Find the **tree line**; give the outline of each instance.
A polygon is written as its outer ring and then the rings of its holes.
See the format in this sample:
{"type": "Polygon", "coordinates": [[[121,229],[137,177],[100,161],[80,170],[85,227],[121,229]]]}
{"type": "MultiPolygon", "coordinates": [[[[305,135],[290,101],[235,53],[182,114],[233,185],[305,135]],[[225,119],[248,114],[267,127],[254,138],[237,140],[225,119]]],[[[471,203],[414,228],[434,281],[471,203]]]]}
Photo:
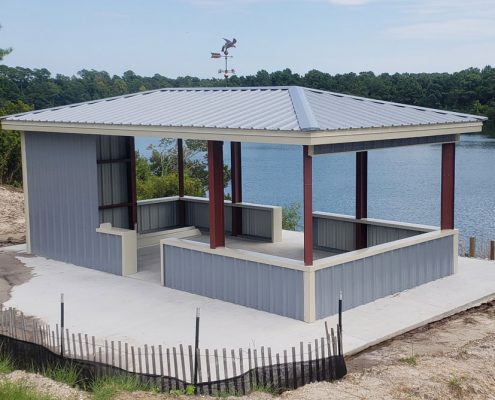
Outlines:
{"type": "MultiPolygon", "coordinates": [[[[120,75],[111,76],[108,72],[85,69],[72,76],[58,74],[54,75],[45,68],[37,69],[0,65],[0,115],[4,115],[31,110],[59,106],[136,92],[169,87],[270,86],[295,85],[407,104],[476,114],[488,116],[490,120],[484,127],[486,133],[494,134],[495,106],[495,68],[488,66],[482,69],[472,68],[452,73],[383,73],[378,75],[371,72],[337,74],[333,75],[313,69],[302,76],[288,69],[281,71],[269,72],[262,70],[253,75],[231,77],[226,81],[222,79],[204,79],[188,76],[172,79],[158,74],[148,77],[138,75],[132,71],[127,71],[120,75]]],[[[19,139],[17,134],[3,131],[0,137],[0,184],[21,184],[19,139]]],[[[160,157],[170,158],[171,147],[163,145],[162,149],[154,149],[150,158],[140,156],[141,165],[148,163],[150,174],[143,170],[148,184],[141,185],[143,195],[153,190],[156,178],[149,177],[162,175],[163,169],[152,167],[160,157]]],[[[205,166],[203,161],[199,167],[196,162],[191,161],[191,172],[198,180],[190,183],[197,193],[204,192],[205,166]]],[[[11,51],[5,48],[0,54],[0,60],[11,51]]],[[[170,188],[171,184],[164,185],[170,188]]]]}

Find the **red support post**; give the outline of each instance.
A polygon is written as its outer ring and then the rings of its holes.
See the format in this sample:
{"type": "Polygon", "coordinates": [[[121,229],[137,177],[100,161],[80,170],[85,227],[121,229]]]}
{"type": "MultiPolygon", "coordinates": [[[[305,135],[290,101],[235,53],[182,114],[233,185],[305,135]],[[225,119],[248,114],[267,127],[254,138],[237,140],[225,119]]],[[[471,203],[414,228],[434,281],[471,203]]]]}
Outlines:
{"type": "MultiPolygon", "coordinates": [[[[356,153],[356,219],[367,218],[367,193],[368,161],[368,153],[365,151],[356,153]]],[[[362,249],[367,247],[367,224],[356,223],[355,228],[355,245],[356,249],[362,249]]]]}
{"type": "Polygon", "coordinates": [[[442,160],[441,183],[441,229],[454,229],[454,209],[455,187],[455,143],[446,143],[442,145],[442,160]]]}
{"type": "Polygon", "coordinates": [[[224,191],[223,168],[223,142],[219,141],[208,141],[208,172],[209,194],[209,216],[210,238],[210,246],[212,249],[225,246],[224,218],[224,191]]]}
{"type": "MultiPolygon", "coordinates": [[[[241,142],[231,142],[231,175],[232,197],[232,202],[233,204],[242,202],[242,180],[241,157],[241,142]]],[[[232,209],[232,235],[235,236],[242,234],[242,208],[233,206],[232,209]]]]}
{"type": "MultiPolygon", "coordinates": [[[[184,174],[184,160],[183,139],[177,139],[177,163],[178,185],[178,194],[180,198],[184,197],[185,193],[184,174]]],[[[183,201],[179,199],[178,208],[178,223],[181,227],[185,225],[185,205],[183,201]]]]}
{"type": "Polygon", "coordinates": [[[303,214],[304,220],[304,264],[310,267],[313,263],[313,229],[312,206],[312,159],[309,155],[308,150],[308,146],[304,145],[303,148],[303,193],[304,202],[303,200],[304,208],[303,214]]]}

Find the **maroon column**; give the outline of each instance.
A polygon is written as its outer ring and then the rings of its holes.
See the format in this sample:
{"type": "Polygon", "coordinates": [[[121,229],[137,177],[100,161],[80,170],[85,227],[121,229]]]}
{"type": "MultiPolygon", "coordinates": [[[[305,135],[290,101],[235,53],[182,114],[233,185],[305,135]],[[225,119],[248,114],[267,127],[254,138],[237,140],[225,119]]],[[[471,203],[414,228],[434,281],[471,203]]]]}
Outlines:
{"type": "MultiPolygon", "coordinates": [[[[233,204],[242,202],[242,182],[241,159],[241,142],[231,142],[231,174],[232,196],[232,202],[233,204]]],[[[242,208],[233,206],[232,209],[232,235],[235,236],[242,234],[242,208]]]]}
{"type": "MultiPolygon", "coordinates": [[[[185,194],[184,175],[184,161],[183,140],[181,139],[177,139],[177,163],[178,169],[177,167],[178,177],[178,191],[179,197],[183,198],[185,194]]],[[[178,223],[181,227],[185,225],[185,205],[183,201],[179,199],[178,208],[178,223]]]]}
{"type": "Polygon", "coordinates": [[[442,161],[441,184],[441,229],[454,229],[454,208],[455,186],[455,143],[446,143],[442,145],[442,161]]]}
{"type": "Polygon", "coordinates": [[[219,141],[208,141],[208,172],[209,194],[209,216],[210,238],[210,247],[213,249],[225,246],[224,219],[224,196],[223,173],[223,142],[219,141]]]}
{"type": "MultiPolygon", "coordinates": [[[[356,153],[356,219],[367,218],[367,178],[368,174],[367,170],[368,162],[368,153],[365,151],[356,153]]],[[[356,249],[362,249],[367,247],[367,225],[359,223],[356,223],[355,234],[355,241],[356,249]]]]}
{"type": "Polygon", "coordinates": [[[303,213],[304,219],[304,265],[309,266],[313,264],[313,230],[312,207],[312,159],[308,153],[308,146],[304,145],[303,148],[303,177],[304,195],[303,193],[304,201],[304,209],[303,213]]]}

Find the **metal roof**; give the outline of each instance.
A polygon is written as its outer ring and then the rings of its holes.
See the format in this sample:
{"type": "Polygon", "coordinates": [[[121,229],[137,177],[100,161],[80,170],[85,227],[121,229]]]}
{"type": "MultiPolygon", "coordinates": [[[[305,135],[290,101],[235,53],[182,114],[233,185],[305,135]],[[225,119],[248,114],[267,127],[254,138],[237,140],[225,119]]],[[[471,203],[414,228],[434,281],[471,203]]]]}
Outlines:
{"type": "Polygon", "coordinates": [[[63,124],[91,124],[132,126],[192,128],[202,128],[281,131],[335,131],[355,129],[472,123],[484,121],[485,117],[388,102],[295,86],[279,87],[167,88],[35,111],[5,117],[1,119],[11,125],[17,123],[34,123],[38,125],[58,123],[63,124]]]}

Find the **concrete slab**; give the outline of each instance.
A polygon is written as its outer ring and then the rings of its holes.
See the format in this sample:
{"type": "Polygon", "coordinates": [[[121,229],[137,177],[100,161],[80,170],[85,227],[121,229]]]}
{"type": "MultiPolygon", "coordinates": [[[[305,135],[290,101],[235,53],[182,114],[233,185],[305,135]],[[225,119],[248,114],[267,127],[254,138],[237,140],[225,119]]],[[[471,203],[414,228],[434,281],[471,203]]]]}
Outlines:
{"type": "MultiPolygon", "coordinates": [[[[295,260],[303,261],[304,247],[304,236],[303,232],[282,230],[282,241],[274,243],[261,241],[244,237],[238,237],[226,236],[226,247],[234,249],[240,249],[287,258],[295,260]]],[[[331,252],[315,249],[313,254],[315,260],[328,257],[338,253],[331,252]]],[[[187,239],[190,240],[205,243],[209,243],[209,234],[204,232],[199,236],[194,236],[187,239]]]]}
{"type": "MultiPolygon", "coordinates": [[[[332,317],[310,324],[228,303],[169,289],[144,280],[120,277],[39,257],[26,257],[16,253],[18,259],[32,269],[33,279],[13,288],[11,299],[4,306],[18,308],[26,314],[37,316],[53,326],[59,321],[59,293],[65,293],[66,305],[66,325],[72,331],[96,336],[100,342],[105,339],[126,341],[134,345],[162,345],[167,347],[193,343],[196,307],[201,307],[201,334],[200,343],[203,348],[229,348],[271,346],[275,353],[297,345],[301,341],[308,342],[324,335],[324,321],[335,327],[338,318],[332,317]]],[[[344,312],[343,319],[345,353],[351,354],[401,333],[435,320],[441,319],[495,297],[495,262],[472,259],[460,258],[460,273],[344,312]]]]}

